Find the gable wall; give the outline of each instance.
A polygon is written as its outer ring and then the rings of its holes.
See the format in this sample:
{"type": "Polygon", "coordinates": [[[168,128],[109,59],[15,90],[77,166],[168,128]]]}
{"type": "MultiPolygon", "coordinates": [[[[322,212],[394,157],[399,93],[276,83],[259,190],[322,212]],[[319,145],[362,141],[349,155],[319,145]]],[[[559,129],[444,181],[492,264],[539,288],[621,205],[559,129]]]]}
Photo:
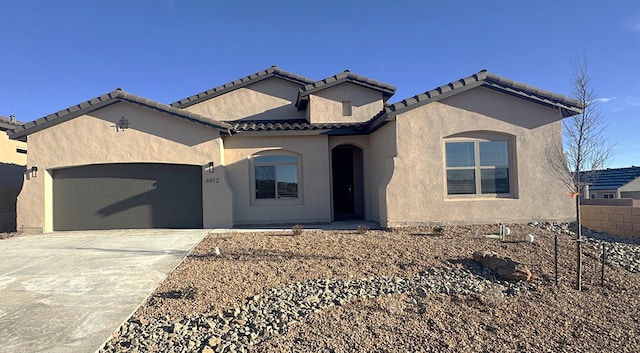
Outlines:
{"type": "MultiPolygon", "coordinates": [[[[25,176],[24,187],[18,198],[18,228],[30,231],[39,232],[52,230],[52,186],[51,171],[58,168],[107,163],[161,163],[199,165],[206,166],[212,160],[218,167],[221,163],[221,140],[217,130],[170,116],[148,109],[124,103],[118,103],[86,115],[75,118],[29,135],[28,166],[39,166],[35,179],[28,172],[25,176]],[[116,133],[115,124],[123,115],[129,120],[130,128],[116,133]]],[[[203,185],[203,220],[205,224],[231,224],[231,213],[222,206],[211,204],[210,200],[230,199],[228,188],[224,182],[214,185],[203,185]]]]}
{"type": "Polygon", "coordinates": [[[382,93],[373,90],[349,83],[343,83],[315,93],[310,95],[308,109],[309,118],[311,123],[340,123],[365,122],[369,120],[383,109],[382,93]],[[351,101],[352,105],[352,116],[342,116],[342,101],[351,101]]]}
{"type": "Polygon", "coordinates": [[[620,192],[636,192],[640,193],[640,177],[639,177],[624,185],[620,188],[619,189],[620,192]]]}
{"type": "Polygon", "coordinates": [[[185,108],[186,110],[221,121],[249,120],[305,119],[305,112],[299,112],[295,106],[300,85],[281,79],[272,77],[232,91],[185,108]]]}
{"type": "Polygon", "coordinates": [[[435,224],[515,222],[523,222],[533,220],[569,220],[572,216],[572,204],[562,183],[552,176],[546,165],[545,151],[548,143],[561,144],[560,135],[561,124],[555,111],[515,98],[484,89],[476,89],[457,96],[453,102],[435,102],[409,111],[398,116],[396,121],[397,131],[397,156],[394,160],[394,174],[386,190],[388,216],[381,222],[389,226],[419,224],[435,224]],[[446,196],[446,180],[444,146],[443,138],[468,131],[495,131],[513,136],[516,154],[511,166],[511,173],[517,173],[517,183],[511,185],[515,197],[507,198],[483,197],[479,195],[472,198],[453,198],[446,196]],[[499,117],[488,116],[478,113],[486,110],[499,117]],[[492,107],[501,106],[497,114],[492,107]],[[454,105],[464,105],[464,109],[454,105]]]}

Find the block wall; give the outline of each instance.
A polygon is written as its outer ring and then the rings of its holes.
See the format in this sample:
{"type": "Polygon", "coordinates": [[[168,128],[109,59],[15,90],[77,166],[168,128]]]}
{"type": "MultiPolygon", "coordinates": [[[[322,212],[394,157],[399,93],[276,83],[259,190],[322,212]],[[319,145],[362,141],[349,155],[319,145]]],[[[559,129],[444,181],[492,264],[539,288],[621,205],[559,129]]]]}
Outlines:
{"type": "Polygon", "coordinates": [[[613,234],[640,238],[640,207],[636,206],[623,206],[593,205],[581,205],[581,217],[584,226],[595,230],[604,231],[613,234]]]}

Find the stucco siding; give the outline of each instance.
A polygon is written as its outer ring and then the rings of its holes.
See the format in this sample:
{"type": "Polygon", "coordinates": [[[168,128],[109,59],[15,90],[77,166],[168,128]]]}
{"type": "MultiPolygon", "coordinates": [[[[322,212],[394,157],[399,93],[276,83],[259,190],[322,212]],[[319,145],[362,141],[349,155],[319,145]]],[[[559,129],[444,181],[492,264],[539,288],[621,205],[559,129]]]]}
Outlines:
{"type": "Polygon", "coordinates": [[[26,165],[27,158],[25,154],[16,152],[17,149],[21,149],[26,150],[26,143],[21,141],[10,140],[6,132],[0,129],[0,163],[20,165],[26,165]]]}
{"type": "Polygon", "coordinates": [[[183,109],[221,121],[246,120],[272,120],[297,118],[301,119],[305,118],[305,112],[299,112],[295,106],[300,85],[278,78],[269,78],[190,106],[183,109]]]}
{"type": "Polygon", "coordinates": [[[328,136],[278,136],[268,137],[236,135],[225,139],[225,162],[230,184],[233,191],[234,219],[236,225],[251,224],[298,223],[331,222],[330,170],[328,140],[328,136]],[[251,157],[257,153],[266,151],[278,151],[284,154],[294,155],[299,158],[301,172],[298,176],[298,198],[293,200],[255,200],[254,195],[253,176],[251,157]]]}
{"type": "Polygon", "coordinates": [[[341,123],[364,122],[369,120],[383,109],[382,93],[366,88],[361,87],[350,83],[346,83],[337,85],[310,95],[309,105],[308,109],[312,123],[341,123]],[[349,101],[351,104],[352,112],[352,116],[343,116],[342,101],[349,101]]]}
{"type": "Polygon", "coordinates": [[[125,103],[118,103],[86,115],[78,117],[29,135],[28,165],[38,166],[38,173],[34,178],[27,172],[23,189],[18,198],[18,228],[30,231],[49,231],[53,230],[52,219],[52,186],[51,171],[60,168],[94,164],[117,163],[138,163],[142,162],[199,165],[203,167],[203,221],[205,225],[231,225],[232,219],[230,206],[231,199],[220,157],[221,139],[217,130],[176,118],[148,109],[125,103]],[[129,120],[130,128],[124,131],[116,132],[115,123],[123,116],[129,120]],[[212,175],[205,168],[210,161],[217,167],[212,175]],[[218,179],[216,183],[204,183],[215,174],[218,179]]]}
{"type": "Polygon", "coordinates": [[[640,193],[640,177],[639,177],[624,185],[618,190],[621,192],[633,192],[640,193]]]}
{"type": "Polygon", "coordinates": [[[16,204],[17,196],[22,186],[23,176],[27,159],[26,154],[17,152],[17,149],[27,150],[26,143],[20,141],[10,140],[5,131],[0,128],[0,232],[16,231],[16,204]]]}
{"type": "Polygon", "coordinates": [[[387,190],[387,222],[390,226],[420,224],[436,224],[518,222],[532,220],[569,220],[571,216],[571,203],[562,184],[550,173],[546,164],[545,152],[548,143],[562,143],[555,136],[559,136],[561,126],[555,111],[496,93],[486,89],[476,89],[456,96],[455,100],[431,103],[399,115],[396,122],[398,155],[395,161],[395,172],[387,190]],[[515,147],[510,150],[516,153],[511,156],[510,173],[513,173],[510,197],[496,197],[477,195],[466,197],[447,196],[444,147],[444,138],[470,132],[485,133],[490,132],[507,136],[515,147]]]}
{"type": "Polygon", "coordinates": [[[368,174],[370,182],[367,186],[367,192],[371,197],[371,208],[370,219],[381,223],[382,226],[386,226],[387,216],[387,186],[395,172],[395,167],[394,160],[397,155],[396,144],[396,122],[392,121],[373,132],[370,136],[370,152],[371,158],[369,164],[370,168],[364,172],[368,174]]]}

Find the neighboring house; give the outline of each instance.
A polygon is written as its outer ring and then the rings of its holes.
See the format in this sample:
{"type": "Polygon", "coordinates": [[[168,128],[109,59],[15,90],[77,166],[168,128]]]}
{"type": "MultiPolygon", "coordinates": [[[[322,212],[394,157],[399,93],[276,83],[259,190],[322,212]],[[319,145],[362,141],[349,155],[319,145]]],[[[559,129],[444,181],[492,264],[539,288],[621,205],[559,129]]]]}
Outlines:
{"type": "Polygon", "coordinates": [[[531,220],[566,221],[572,218],[571,201],[542,160],[547,144],[560,145],[561,119],[582,111],[576,101],[483,71],[393,104],[387,104],[396,87],[345,71],[317,82],[274,67],[167,105],[117,90],[16,128],[10,138],[29,142],[28,163],[25,184],[18,200],[18,227],[33,231],[156,227],[171,228],[228,227],[240,225],[313,223],[347,219],[378,221],[383,227],[417,225],[522,222],[531,220]]]}
{"type": "MultiPolygon", "coordinates": [[[[614,199],[625,198],[640,199],[640,167],[633,166],[625,168],[615,168],[593,171],[594,179],[588,184],[584,193],[584,198],[595,199],[614,199]]],[[[584,177],[581,175],[581,179],[584,177]]]]}
{"type": "Polygon", "coordinates": [[[7,131],[16,127],[22,124],[13,117],[8,118],[0,116],[0,232],[8,232],[16,230],[16,200],[22,186],[27,158],[26,151],[26,143],[21,141],[10,140],[7,131]]]}

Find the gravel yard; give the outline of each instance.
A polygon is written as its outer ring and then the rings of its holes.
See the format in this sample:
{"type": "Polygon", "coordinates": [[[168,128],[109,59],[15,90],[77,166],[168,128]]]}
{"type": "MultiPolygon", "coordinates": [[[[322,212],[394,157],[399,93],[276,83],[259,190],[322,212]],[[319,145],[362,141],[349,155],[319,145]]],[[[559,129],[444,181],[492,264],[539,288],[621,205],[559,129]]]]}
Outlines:
{"type": "Polygon", "coordinates": [[[498,225],[448,226],[441,232],[428,227],[391,230],[345,231],[306,231],[297,236],[287,233],[245,233],[209,234],[103,348],[102,352],[138,351],[143,352],[484,352],[561,352],[596,351],[637,352],[640,345],[640,246],[638,242],[593,232],[583,246],[583,292],[575,291],[575,242],[566,226],[532,223],[527,225],[509,225],[512,234],[503,242],[485,235],[498,233],[498,225]],[[489,250],[527,265],[533,274],[532,282],[503,281],[472,260],[473,252],[489,250]],[[554,284],[554,234],[559,234],[559,287],[554,284]],[[600,257],[603,243],[609,255],[605,271],[605,283],[602,287],[600,257]],[[522,241],[528,233],[534,236],[534,243],[522,241]]]}

